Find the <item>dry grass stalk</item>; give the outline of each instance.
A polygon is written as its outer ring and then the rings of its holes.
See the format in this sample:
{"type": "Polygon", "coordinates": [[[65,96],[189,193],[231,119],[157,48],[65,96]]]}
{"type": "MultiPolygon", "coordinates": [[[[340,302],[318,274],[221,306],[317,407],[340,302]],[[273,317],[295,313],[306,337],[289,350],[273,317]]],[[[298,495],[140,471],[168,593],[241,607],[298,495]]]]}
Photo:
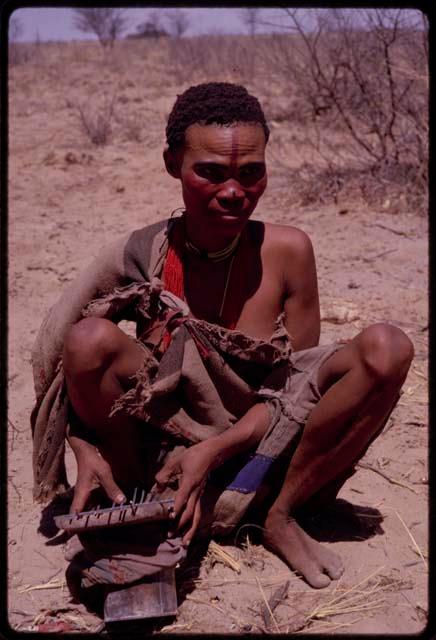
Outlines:
{"type": "Polygon", "coordinates": [[[420,494],[413,487],[399,480],[393,478],[382,471],[371,465],[362,461],[357,463],[357,466],[364,469],[370,470],[376,473],[391,483],[402,487],[407,489],[416,494],[420,494]]]}
{"type": "MultiPolygon", "coordinates": [[[[333,623],[329,621],[320,621],[310,627],[310,632],[315,632],[319,631],[322,633],[327,633],[340,628],[349,627],[359,622],[363,619],[363,616],[349,622],[339,623],[333,623]]],[[[295,633],[304,633],[305,629],[300,630],[295,633]]]]}
{"type": "Polygon", "coordinates": [[[94,628],[93,627],[87,624],[80,616],[69,614],[63,614],[62,617],[65,620],[74,624],[78,627],[85,630],[90,631],[94,628]]]}
{"type": "Polygon", "coordinates": [[[226,565],[239,574],[241,571],[241,567],[239,563],[234,559],[232,555],[223,549],[222,547],[212,540],[209,545],[208,553],[212,559],[216,561],[221,562],[226,565]]]}
{"type": "Polygon", "coordinates": [[[426,560],[428,559],[428,554],[427,554],[422,551],[418,550],[414,547],[410,547],[413,552],[420,557],[421,557],[421,553],[426,560]]]}
{"type": "Polygon", "coordinates": [[[347,589],[332,599],[315,607],[310,613],[307,618],[308,622],[340,614],[371,610],[381,607],[383,601],[368,599],[371,596],[385,588],[379,581],[371,588],[359,592],[358,587],[368,583],[373,577],[380,573],[383,567],[380,567],[351,588],[347,589]]]}
{"type": "MultiPolygon", "coordinates": [[[[256,582],[255,578],[251,579],[241,579],[237,578],[231,579],[207,579],[199,578],[193,581],[197,588],[202,588],[206,589],[213,587],[221,586],[231,584],[236,584],[255,585],[256,582]]],[[[263,587],[267,588],[276,586],[283,583],[283,581],[289,579],[289,571],[278,574],[274,577],[261,578],[260,581],[263,587]]],[[[305,593],[304,591],[296,592],[291,593],[305,593]]]]}
{"type": "Polygon", "coordinates": [[[427,405],[428,403],[428,399],[420,398],[416,398],[418,399],[411,399],[407,402],[399,401],[398,404],[400,406],[410,407],[410,403],[416,404],[427,405]]]}
{"type": "MultiPolygon", "coordinates": [[[[288,579],[284,584],[280,585],[273,593],[270,597],[268,601],[268,608],[261,606],[261,614],[265,624],[268,629],[272,619],[269,611],[273,612],[277,606],[285,600],[286,600],[290,582],[288,579]]],[[[258,586],[261,584],[258,580],[258,586]]]]}
{"type": "Polygon", "coordinates": [[[192,622],[188,623],[176,623],[169,625],[164,626],[160,629],[160,633],[170,632],[178,630],[190,631],[192,627],[192,622]]]}
{"type": "Polygon", "coordinates": [[[256,580],[257,584],[265,605],[265,607],[270,617],[266,619],[266,616],[263,616],[264,622],[268,630],[270,619],[273,622],[277,632],[280,633],[280,629],[274,615],[270,605],[266,597],[263,589],[256,575],[256,580]]]}
{"type": "Polygon", "coordinates": [[[66,585],[65,579],[59,579],[57,580],[50,580],[49,582],[35,585],[25,585],[17,589],[18,593],[23,593],[35,590],[62,588],[63,589],[66,585]]]}
{"type": "Polygon", "coordinates": [[[428,382],[428,376],[424,375],[416,366],[412,366],[412,370],[414,373],[414,374],[428,382]]]}
{"type": "Polygon", "coordinates": [[[413,535],[409,529],[401,516],[398,512],[397,510],[393,509],[395,513],[405,529],[412,542],[415,552],[419,555],[423,562],[426,569],[427,571],[428,569],[428,564],[422,552],[413,535]]]}
{"type": "Polygon", "coordinates": [[[46,615],[45,612],[40,612],[34,617],[31,624],[34,626],[39,624],[43,622],[45,618],[46,615]]]}

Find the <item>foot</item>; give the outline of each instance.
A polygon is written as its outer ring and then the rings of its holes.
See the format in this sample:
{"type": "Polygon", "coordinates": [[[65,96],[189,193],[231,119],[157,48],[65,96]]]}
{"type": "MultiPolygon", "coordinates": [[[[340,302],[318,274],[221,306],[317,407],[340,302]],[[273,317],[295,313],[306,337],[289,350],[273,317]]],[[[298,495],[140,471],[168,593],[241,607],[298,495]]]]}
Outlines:
{"type": "Polygon", "coordinates": [[[284,560],[293,570],[298,572],[313,588],[322,588],[328,586],[331,580],[338,579],[342,574],[344,569],[341,560],[338,555],[327,549],[310,537],[297,523],[292,517],[275,514],[270,512],[265,520],[264,543],[266,547],[284,560]]]}

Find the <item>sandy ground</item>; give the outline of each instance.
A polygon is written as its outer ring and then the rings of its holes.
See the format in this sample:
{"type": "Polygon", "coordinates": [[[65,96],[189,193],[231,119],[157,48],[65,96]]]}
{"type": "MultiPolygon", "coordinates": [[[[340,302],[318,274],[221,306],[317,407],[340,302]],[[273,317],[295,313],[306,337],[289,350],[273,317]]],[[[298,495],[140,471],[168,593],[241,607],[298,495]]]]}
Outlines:
{"type": "MultiPolygon", "coordinates": [[[[427,222],[413,211],[396,213],[387,207],[373,210],[351,201],[315,208],[291,207],[292,185],[274,159],[274,139],[289,125],[282,121],[273,131],[269,160],[269,188],[253,217],[266,221],[295,224],[310,234],[317,258],[323,317],[321,343],[352,336],[370,323],[384,321],[400,326],[414,342],[416,354],[400,400],[380,438],[369,449],[354,477],[346,484],[334,508],[309,522],[315,536],[341,554],[347,568],[341,581],[322,591],[314,591],[259,545],[255,529],[245,528],[232,538],[217,541],[237,562],[230,566],[215,547],[193,549],[193,561],[178,574],[179,608],[178,619],[162,628],[169,632],[231,633],[271,631],[414,634],[425,628],[427,613],[428,471],[427,424],[428,307],[427,286],[428,253],[427,222]],[[269,621],[264,613],[264,603],[282,586],[280,601],[269,621]]],[[[64,582],[64,545],[38,531],[42,506],[33,502],[29,416],[34,400],[30,356],[31,345],[46,310],[56,301],[63,287],[109,241],[126,232],[162,218],[182,204],[177,183],[165,173],[161,157],[165,117],[175,97],[185,87],[163,78],[159,59],[134,64],[125,58],[102,68],[97,45],[52,45],[41,48],[35,61],[13,67],[10,74],[9,295],[8,543],[9,621],[14,630],[56,628],[96,631],[102,620],[72,601],[64,582]],[[73,103],[101,93],[109,85],[118,87],[118,116],[109,145],[94,147],[81,130],[73,103]]],[[[67,457],[70,482],[75,483],[75,461],[69,451],[67,457]]],[[[297,162],[303,151],[290,143],[287,152],[297,162]]]]}

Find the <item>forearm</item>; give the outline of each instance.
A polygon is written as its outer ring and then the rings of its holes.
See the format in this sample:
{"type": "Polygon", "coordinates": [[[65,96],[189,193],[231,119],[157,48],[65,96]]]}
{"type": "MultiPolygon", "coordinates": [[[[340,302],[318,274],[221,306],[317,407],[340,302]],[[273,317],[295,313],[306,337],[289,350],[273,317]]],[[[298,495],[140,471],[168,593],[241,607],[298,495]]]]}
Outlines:
{"type": "Polygon", "coordinates": [[[95,439],[86,428],[81,429],[76,425],[72,426],[68,425],[67,429],[66,436],[67,441],[76,457],[81,452],[91,449],[95,450],[96,446],[95,439]]]}
{"type": "Polygon", "coordinates": [[[257,404],[248,410],[246,414],[231,427],[224,432],[217,436],[210,438],[202,443],[207,448],[212,461],[210,469],[212,470],[222,464],[231,457],[248,450],[260,442],[268,427],[270,419],[270,415],[266,405],[262,404],[257,404]]]}

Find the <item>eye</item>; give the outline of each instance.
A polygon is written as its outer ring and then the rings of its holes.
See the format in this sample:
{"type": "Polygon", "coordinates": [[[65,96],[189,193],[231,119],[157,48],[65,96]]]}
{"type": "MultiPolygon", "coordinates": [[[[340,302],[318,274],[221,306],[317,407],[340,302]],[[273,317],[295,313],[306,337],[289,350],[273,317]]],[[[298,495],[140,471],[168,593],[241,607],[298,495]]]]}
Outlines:
{"type": "Polygon", "coordinates": [[[226,177],[224,168],[218,165],[208,164],[203,164],[201,165],[197,165],[195,169],[198,175],[213,182],[220,182],[224,181],[226,177]]]}
{"type": "Polygon", "coordinates": [[[240,169],[240,178],[247,180],[259,179],[264,176],[265,170],[265,165],[261,163],[246,165],[240,169]]]}

